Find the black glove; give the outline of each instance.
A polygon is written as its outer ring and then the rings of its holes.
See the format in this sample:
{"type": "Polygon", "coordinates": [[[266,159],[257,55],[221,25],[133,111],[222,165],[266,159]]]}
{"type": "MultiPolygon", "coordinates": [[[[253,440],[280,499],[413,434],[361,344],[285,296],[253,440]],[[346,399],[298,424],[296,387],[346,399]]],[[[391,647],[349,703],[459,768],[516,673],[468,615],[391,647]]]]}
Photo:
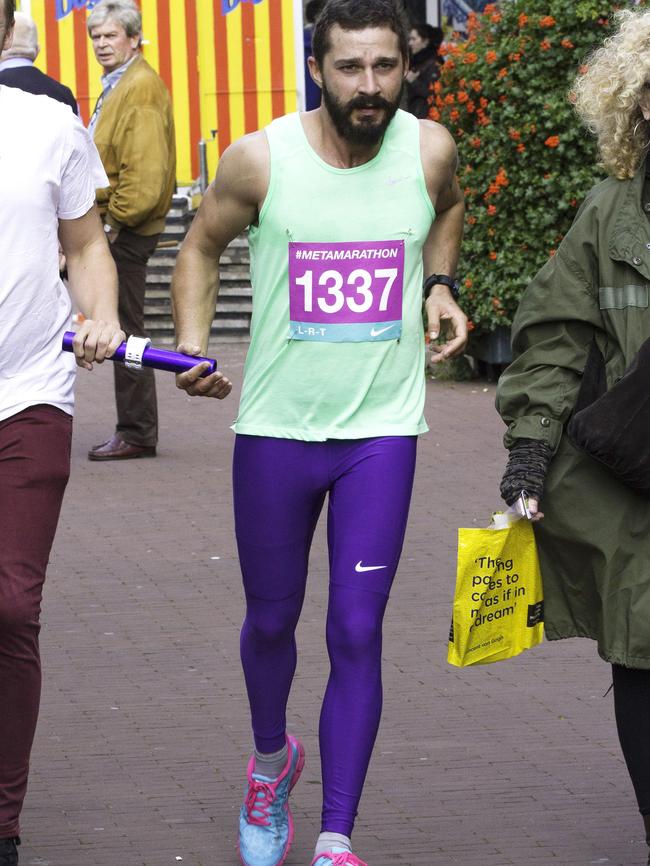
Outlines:
{"type": "Polygon", "coordinates": [[[548,444],[539,440],[522,438],[517,440],[510,451],[508,462],[500,486],[501,496],[508,505],[512,505],[518,498],[522,490],[526,491],[529,496],[539,500],[543,492],[544,482],[553,451],[548,444]]]}

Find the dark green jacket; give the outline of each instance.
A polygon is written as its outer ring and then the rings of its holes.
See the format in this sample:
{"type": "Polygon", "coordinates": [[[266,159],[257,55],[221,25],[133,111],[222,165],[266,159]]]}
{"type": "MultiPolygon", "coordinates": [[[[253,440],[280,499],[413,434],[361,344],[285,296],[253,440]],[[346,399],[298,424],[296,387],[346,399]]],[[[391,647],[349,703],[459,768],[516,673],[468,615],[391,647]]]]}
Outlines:
{"type": "MultiPolygon", "coordinates": [[[[610,178],[592,188],[555,256],[547,262],[525,291],[513,325],[513,362],[498,381],[497,408],[509,428],[504,439],[507,448],[522,437],[545,440],[554,452],[541,503],[545,518],[535,525],[545,590],[546,634],[549,639],[580,636],[596,639],[603,659],[630,667],[650,668],[650,501],[614,479],[600,465],[574,448],[563,431],[574,408],[589,349],[594,337],[605,360],[608,388],[622,375],[650,333],[650,184],[642,167],[633,180],[623,181],[610,178]]],[[[650,448],[650,432],[647,440],[638,443],[640,448],[650,448]]]]}

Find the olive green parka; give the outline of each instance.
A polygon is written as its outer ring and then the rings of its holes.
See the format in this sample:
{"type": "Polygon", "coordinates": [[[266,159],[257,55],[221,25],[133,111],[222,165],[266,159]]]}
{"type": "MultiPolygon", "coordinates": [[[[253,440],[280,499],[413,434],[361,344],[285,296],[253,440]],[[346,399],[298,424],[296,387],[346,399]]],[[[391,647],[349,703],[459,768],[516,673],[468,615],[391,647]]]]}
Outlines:
{"type": "MultiPolygon", "coordinates": [[[[545,517],[535,525],[545,594],[546,635],[550,640],[578,636],[596,639],[600,655],[609,662],[635,668],[650,668],[650,500],[624,485],[570,443],[564,429],[573,411],[593,338],[605,359],[608,389],[620,378],[650,333],[650,181],[643,166],[631,180],[606,179],[591,190],[554,257],[549,260],[526,289],[513,324],[513,361],[498,381],[497,408],[509,428],[503,441],[509,449],[518,437],[546,441],[554,452],[540,505],[545,517]]],[[[637,447],[650,449],[650,430],[637,447]]]]}

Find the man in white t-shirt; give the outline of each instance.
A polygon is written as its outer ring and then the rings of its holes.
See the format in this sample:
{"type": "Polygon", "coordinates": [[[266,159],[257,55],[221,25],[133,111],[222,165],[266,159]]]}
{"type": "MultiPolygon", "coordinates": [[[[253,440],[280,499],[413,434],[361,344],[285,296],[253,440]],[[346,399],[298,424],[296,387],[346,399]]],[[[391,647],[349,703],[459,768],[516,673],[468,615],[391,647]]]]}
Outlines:
{"type": "MultiPolygon", "coordinates": [[[[69,471],[75,358],[61,350],[62,336],[70,322],[71,301],[59,275],[59,240],[66,256],[71,293],[86,318],[73,342],[77,364],[87,369],[111,356],[124,337],[118,323],[116,271],[95,205],[95,189],[107,183],[99,157],[86,131],[66,105],[0,84],[0,259],[3,268],[0,283],[0,866],[18,866],[19,815],[26,790],[30,751],[37,719],[40,692],[39,615],[45,573],[69,471]]],[[[15,0],[0,0],[0,51],[11,44],[15,0]]]]}

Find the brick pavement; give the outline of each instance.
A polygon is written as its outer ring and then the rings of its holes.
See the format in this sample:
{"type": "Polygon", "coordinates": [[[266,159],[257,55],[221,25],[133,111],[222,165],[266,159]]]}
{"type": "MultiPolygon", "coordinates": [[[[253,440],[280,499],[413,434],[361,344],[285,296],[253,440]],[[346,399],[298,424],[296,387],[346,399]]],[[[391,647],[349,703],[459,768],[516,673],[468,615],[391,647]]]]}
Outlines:
{"type": "MultiPolygon", "coordinates": [[[[44,695],[23,826],[22,866],[236,866],[235,827],[250,736],[237,650],[242,601],[230,506],[230,424],[237,402],[190,400],[175,389],[172,376],[160,374],[161,444],[158,459],[99,466],[84,459],[88,448],[110,432],[114,416],[110,369],[99,368],[91,374],[80,373],[72,474],[49,572],[43,615],[44,695]]],[[[412,516],[385,630],[385,713],[355,835],[357,851],[373,866],[516,866],[610,864],[629,866],[645,863],[640,822],[615,737],[609,673],[588,640],[545,644],[517,659],[477,669],[455,670],[445,660],[453,581],[456,526],[482,524],[498,501],[502,424],[493,411],[494,385],[430,382],[427,401],[431,433],[421,439],[412,516]]],[[[294,799],[297,838],[286,866],[307,866],[318,827],[320,784],[316,729],[326,670],[323,627],[326,604],[326,554],[321,526],[312,551],[309,593],[299,631],[300,661],[289,710],[290,727],[304,737],[308,764],[294,799]]],[[[241,380],[244,346],[225,345],[220,364],[238,384],[241,380]]]]}

